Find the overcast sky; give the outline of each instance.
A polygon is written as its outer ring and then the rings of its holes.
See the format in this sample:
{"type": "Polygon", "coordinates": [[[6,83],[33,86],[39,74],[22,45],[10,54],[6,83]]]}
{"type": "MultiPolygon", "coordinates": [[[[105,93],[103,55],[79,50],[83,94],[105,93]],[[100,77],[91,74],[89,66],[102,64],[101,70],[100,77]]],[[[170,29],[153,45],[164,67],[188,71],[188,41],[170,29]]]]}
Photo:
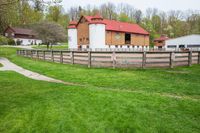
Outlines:
{"type": "Polygon", "coordinates": [[[62,4],[66,11],[71,7],[74,6],[81,6],[83,7],[89,4],[93,5],[98,6],[104,3],[111,2],[115,4],[122,3],[126,3],[134,6],[134,7],[143,11],[148,8],[157,8],[164,11],[175,10],[188,10],[186,9],[200,10],[200,0],[63,0],[62,4]]]}

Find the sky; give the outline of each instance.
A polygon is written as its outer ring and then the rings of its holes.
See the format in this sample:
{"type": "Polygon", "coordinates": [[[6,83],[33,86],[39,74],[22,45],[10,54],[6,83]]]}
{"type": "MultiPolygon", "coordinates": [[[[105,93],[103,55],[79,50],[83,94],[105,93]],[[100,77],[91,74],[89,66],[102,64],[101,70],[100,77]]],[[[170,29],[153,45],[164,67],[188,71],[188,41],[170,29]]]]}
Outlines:
{"type": "Polygon", "coordinates": [[[135,7],[136,8],[141,10],[144,11],[148,8],[157,8],[164,11],[175,10],[183,10],[183,11],[188,9],[199,10],[200,10],[200,0],[63,0],[62,4],[66,11],[71,7],[76,6],[80,6],[84,7],[89,4],[90,4],[93,6],[98,6],[104,3],[111,2],[115,4],[124,3],[126,3],[135,7]]]}

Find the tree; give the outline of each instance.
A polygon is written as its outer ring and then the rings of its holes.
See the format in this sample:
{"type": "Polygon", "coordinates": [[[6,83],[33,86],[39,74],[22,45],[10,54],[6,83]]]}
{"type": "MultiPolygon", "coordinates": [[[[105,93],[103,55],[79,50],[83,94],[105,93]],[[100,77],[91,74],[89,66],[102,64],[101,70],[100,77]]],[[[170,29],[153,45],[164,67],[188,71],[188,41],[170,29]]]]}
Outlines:
{"type": "Polygon", "coordinates": [[[139,24],[141,22],[142,18],[142,11],[141,10],[137,10],[135,14],[136,23],[139,24]]]}
{"type": "Polygon", "coordinates": [[[49,22],[45,21],[34,25],[33,28],[36,32],[38,37],[39,38],[47,45],[47,49],[49,49],[49,46],[50,44],[52,48],[52,44],[54,44],[58,42],[62,42],[66,41],[67,37],[66,34],[67,36],[65,29],[60,25],[54,22],[49,22]]]}
{"type": "Polygon", "coordinates": [[[119,21],[126,22],[131,22],[130,18],[124,13],[121,13],[119,16],[119,21]]]}
{"type": "Polygon", "coordinates": [[[61,17],[62,13],[62,7],[60,6],[50,6],[48,10],[47,19],[51,21],[58,22],[60,17],[61,17]]]}
{"type": "Polygon", "coordinates": [[[116,9],[115,5],[111,3],[109,3],[101,5],[100,10],[101,13],[104,18],[111,19],[112,20],[113,19],[117,19],[117,14],[115,10],[116,9]]]}
{"type": "Polygon", "coordinates": [[[8,25],[14,25],[19,24],[19,22],[18,15],[16,11],[18,8],[18,0],[0,0],[0,35],[3,32],[8,25]]]}

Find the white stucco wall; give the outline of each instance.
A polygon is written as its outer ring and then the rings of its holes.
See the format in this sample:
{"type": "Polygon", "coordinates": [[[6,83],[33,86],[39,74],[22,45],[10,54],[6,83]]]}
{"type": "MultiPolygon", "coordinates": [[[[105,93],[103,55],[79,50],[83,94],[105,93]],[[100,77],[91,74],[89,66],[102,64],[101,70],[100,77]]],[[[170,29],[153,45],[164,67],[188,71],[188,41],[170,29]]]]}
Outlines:
{"type": "Polygon", "coordinates": [[[42,42],[42,40],[34,39],[30,39],[18,38],[14,38],[15,43],[17,43],[17,40],[21,41],[21,45],[26,45],[24,46],[29,45],[34,44],[32,45],[37,44],[41,44],[42,42]],[[32,44],[32,42],[33,42],[33,43],[32,44]]]}
{"type": "Polygon", "coordinates": [[[89,34],[90,42],[89,46],[91,49],[102,48],[108,48],[108,46],[106,46],[105,37],[106,39],[106,34],[105,25],[103,24],[90,24],[89,27],[89,34]]]}
{"type": "Polygon", "coordinates": [[[165,48],[169,49],[168,46],[174,46],[175,44],[176,48],[179,48],[179,45],[184,45],[186,49],[189,45],[200,45],[200,35],[187,35],[189,36],[185,36],[173,39],[166,40],[165,45],[166,43],[165,48]]]}
{"type": "Polygon", "coordinates": [[[74,49],[78,48],[77,41],[77,29],[68,29],[68,41],[69,49],[74,49]]]}

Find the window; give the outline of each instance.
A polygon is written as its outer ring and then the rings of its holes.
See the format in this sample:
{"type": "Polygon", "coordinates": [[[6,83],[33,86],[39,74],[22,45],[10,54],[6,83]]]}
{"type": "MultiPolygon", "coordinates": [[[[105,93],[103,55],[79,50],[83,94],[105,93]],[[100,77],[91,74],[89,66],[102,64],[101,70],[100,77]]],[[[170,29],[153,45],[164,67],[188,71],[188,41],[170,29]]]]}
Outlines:
{"type": "Polygon", "coordinates": [[[115,35],[115,39],[118,40],[121,38],[120,33],[116,33],[115,35]]]}
{"type": "Polygon", "coordinates": [[[189,45],[186,47],[191,48],[196,47],[194,48],[200,47],[200,45],[189,45]]]}
{"type": "Polygon", "coordinates": [[[185,45],[179,45],[179,48],[185,48],[185,45]]]}
{"type": "Polygon", "coordinates": [[[166,46],[169,48],[176,48],[176,45],[168,45],[170,46],[166,46]]]}
{"type": "Polygon", "coordinates": [[[125,44],[130,44],[131,42],[131,34],[125,33],[125,44]]]}

